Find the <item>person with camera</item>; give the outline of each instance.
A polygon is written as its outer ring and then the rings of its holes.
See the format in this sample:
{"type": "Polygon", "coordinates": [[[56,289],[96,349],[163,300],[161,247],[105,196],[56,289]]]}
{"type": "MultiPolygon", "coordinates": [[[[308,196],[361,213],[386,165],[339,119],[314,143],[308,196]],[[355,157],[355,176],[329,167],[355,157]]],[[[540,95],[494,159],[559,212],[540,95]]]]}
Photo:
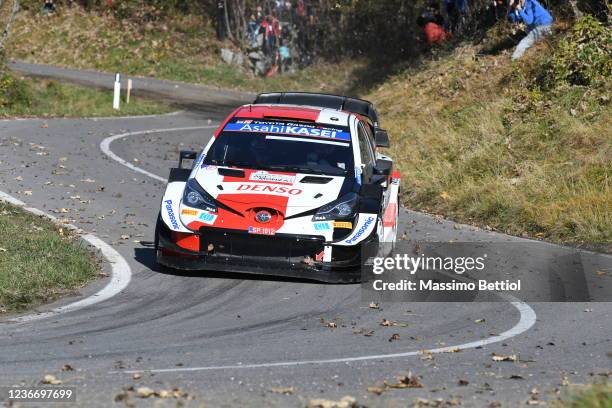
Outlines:
{"type": "Polygon", "coordinates": [[[544,8],[537,0],[510,0],[509,5],[509,17],[512,22],[519,23],[523,23],[527,26],[528,32],[526,36],[520,41],[512,55],[512,60],[518,59],[531,47],[538,41],[552,32],[552,28],[553,18],[549,11],[544,8]]]}

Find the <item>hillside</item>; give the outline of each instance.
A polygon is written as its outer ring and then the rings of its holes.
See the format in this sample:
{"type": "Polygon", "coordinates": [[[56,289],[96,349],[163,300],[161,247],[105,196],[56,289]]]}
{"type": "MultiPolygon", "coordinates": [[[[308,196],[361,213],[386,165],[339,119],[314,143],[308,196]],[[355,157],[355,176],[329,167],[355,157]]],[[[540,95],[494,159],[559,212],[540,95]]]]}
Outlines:
{"type": "Polygon", "coordinates": [[[465,45],[447,55],[426,63],[418,69],[407,70],[391,78],[366,97],[377,103],[394,142],[392,153],[398,159],[403,176],[403,202],[409,207],[513,234],[610,250],[612,241],[612,109],[610,105],[611,84],[611,30],[588,18],[528,53],[526,58],[515,64],[511,63],[507,52],[497,55],[484,55],[483,46],[465,45]]]}
{"type": "Polygon", "coordinates": [[[121,19],[110,13],[96,11],[88,12],[77,6],[70,8],[59,8],[55,14],[44,16],[36,11],[24,10],[17,15],[7,47],[9,57],[23,61],[112,72],[211,85],[226,88],[261,91],[272,89],[293,89],[317,91],[337,91],[350,85],[352,71],[360,67],[362,63],[343,64],[320,63],[294,73],[270,78],[257,77],[248,71],[225,64],[220,57],[221,48],[233,47],[230,42],[223,43],[216,40],[213,27],[205,17],[195,14],[174,14],[154,22],[132,19],[121,19]]]}

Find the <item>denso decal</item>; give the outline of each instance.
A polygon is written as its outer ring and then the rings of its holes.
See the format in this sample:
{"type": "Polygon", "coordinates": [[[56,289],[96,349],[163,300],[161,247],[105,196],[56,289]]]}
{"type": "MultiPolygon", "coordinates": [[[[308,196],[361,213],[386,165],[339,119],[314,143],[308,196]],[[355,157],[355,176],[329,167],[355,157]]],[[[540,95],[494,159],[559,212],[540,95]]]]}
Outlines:
{"type": "Polygon", "coordinates": [[[324,231],[331,230],[331,223],[329,222],[316,222],[318,223],[314,223],[314,226],[315,230],[320,231],[324,231]]]}
{"type": "Polygon", "coordinates": [[[332,129],[323,129],[311,127],[293,126],[278,124],[252,124],[230,123],[225,126],[224,131],[231,131],[263,133],[285,134],[299,136],[306,136],[327,138],[340,140],[351,141],[350,133],[332,129]]]}
{"type": "Polygon", "coordinates": [[[272,174],[265,171],[257,171],[250,174],[249,180],[254,181],[270,182],[274,182],[292,184],[295,182],[295,176],[280,174],[272,174]]]}
{"type": "Polygon", "coordinates": [[[187,209],[183,209],[181,212],[182,216],[183,215],[197,216],[198,215],[198,211],[197,210],[187,209]]]}
{"type": "Polygon", "coordinates": [[[354,242],[360,238],[365,232],[371,224],[375,221],[375,217],[370,216],[361,227],[360,229],[355,232],[355,234],[346,240],[345,239],[345,243],[350,244],[354,242]]]}
{"type": "Polygon", "coordinates": [[[204,212],[200,214],[199,219],[201,221],[206,224],[212,225],[216,219],[217,217],[217,215],[205,212],[204,212]]]}
{"type": "Polygon", "coordinates": [[[238,186],[237,191],[247,191],[260,192],[264,193],[266,192],[280,194],[298,195],[302,194],[303,190],[297,188],[293,188],[286,186],[265,185],[251,184],[242,184],[238,186]]]}
{"type": "Polygon", "coordinates": [[[167,212],[171,222],[173,228],[178,230],[180,227],[177,221],[174,213],[172,207],[172,200],[167,200],[163,203],[165,203],[167,212]]]}

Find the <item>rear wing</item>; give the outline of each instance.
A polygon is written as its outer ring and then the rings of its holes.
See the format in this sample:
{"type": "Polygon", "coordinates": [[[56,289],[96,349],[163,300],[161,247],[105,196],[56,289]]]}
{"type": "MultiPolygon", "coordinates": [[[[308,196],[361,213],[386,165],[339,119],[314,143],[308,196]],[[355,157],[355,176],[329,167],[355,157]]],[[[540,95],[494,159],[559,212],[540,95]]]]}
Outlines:
{"type": "Polygon", "coordinates": [[[379,120],[378,115],[372,103],[364,100],[342,96],[329,94],[298,92],[288,92],[286,93],[267,93],[259,94],[255,99],[254,104],[272,104],[312,106],[346,111],[364,116],[371,120],[375,128],[379,128],[379,120]]]}

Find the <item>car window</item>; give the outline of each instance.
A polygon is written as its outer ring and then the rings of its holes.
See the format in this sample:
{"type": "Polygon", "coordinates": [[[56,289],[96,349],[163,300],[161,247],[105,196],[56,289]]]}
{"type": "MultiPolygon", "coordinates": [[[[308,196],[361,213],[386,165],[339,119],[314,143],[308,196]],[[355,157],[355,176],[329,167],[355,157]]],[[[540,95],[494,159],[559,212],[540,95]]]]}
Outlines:
{"type": "Polygon", "coordinates": [[[208,151],[204,160],[204,165],[236,166],[234,167],[279,171],[320,174],[343,176],[353,169],[354,165],[350,136],[348,127],[285,122],[276,120],[235,118],[227,124],[208,151]]]}
{"type": "Polygon", "coordinates": [[[358,138],[361,158],[362,164],[366,165],[373,165],[374,161],[373,154],[370,141],[366,132],[361,123],[358,123],[358,138]]]}

